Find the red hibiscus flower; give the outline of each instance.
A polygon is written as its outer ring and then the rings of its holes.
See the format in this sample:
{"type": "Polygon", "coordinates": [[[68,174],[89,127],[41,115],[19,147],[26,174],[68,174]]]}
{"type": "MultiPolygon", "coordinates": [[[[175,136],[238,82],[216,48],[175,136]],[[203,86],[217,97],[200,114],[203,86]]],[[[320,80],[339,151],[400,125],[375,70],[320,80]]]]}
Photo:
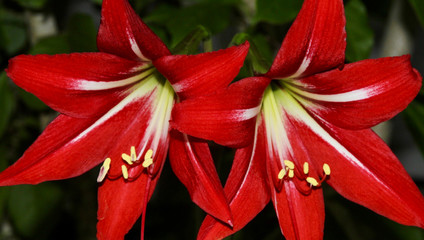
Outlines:
{"type": "Polygon", "coordinates": [[[278,217],[281,230],[286,239],[322,239],[324,226],[324,201],[321,187],[324,181],[346,198],[402,224],[424,227],[424,197],[387,145],[369,128],[392,117],[404,109],[420,90],[422,77],[410,64],[409,56],[396,57],[367,60],[344,65],[344,56],[346,35],[343,2],[339,0],[305,0],[302,9],[289,31],[269,71],[262,76],[244,79],[213,95],[177,104],[173,113],[173,124],[180,130],[194,136],[210,139],[224,145],[238,147],[231,172],[226,183],[225,191],[229,200],[234,222],[234,228],[226,226],[212,216],[207,216],[199,232],[199,239],[220,239],[239,230],[260,212],[271,199],[278,217]]]}
{"type": "Polygon", "coordinates": [[[37,96],[60,114],[16,163],[0,173],[0,185],[35,184],[46,181],[70,178],[80,175],[104,161],[97,180],[100,184],[98,196],[98,239],[122,239],[143,212],[159,178],[169,148],[169,156],[174,172],[186,186],[194,202],[211,215],[231,225],[232,218],[227,200],[217,174],[206,142],[177,131],[170,131],[169,119],[175,102],[182,101],[211,93],[228,85],[237,74],[242,65],[248,50],[248,43],[216,52],[193,55],[171,55],[168,49],[162,42],[139,18],[126,0],[103,0],[102,15],[97,42],[100,53],[80,53],[57,55],[18,56],[10,60],[7,73],[16,84],[37,96]]]}

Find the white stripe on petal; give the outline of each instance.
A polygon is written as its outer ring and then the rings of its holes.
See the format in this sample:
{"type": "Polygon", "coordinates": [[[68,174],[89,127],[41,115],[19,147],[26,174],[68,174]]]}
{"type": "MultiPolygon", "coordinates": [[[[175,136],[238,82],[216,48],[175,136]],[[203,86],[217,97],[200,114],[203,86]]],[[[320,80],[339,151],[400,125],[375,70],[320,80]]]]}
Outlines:
{"type": "Polygon", "coordinates": [[[129,39],[132,51],[141,59],[139,60],[146,61],[151,61],[143,55],[130,29],[127,29],[126,32],[128,39],[129,39]]]}
{"type": "Polygon", "coordinates": [[[231,111],[233,118],[239,120],[247,120],[257,116],[258,115],[260,110],[261,110],[261,105],[257,105],[259,106],[247,109],[239,110],[235,110],[231,111]]]}
{"type": "Polygon", "coordinates": [[[298,88],[288,85],[286,85],[287,88],[296,93],[304,97],[320,101],[333,102],[348,102],[364,100],[372,97],[379,94],[380,93],[379,89],[381,89],[381,86],[370,86],[365,88],[353,90],[348,92],[341,93],[335,94],[318,94],[305,91],[301,90],[298,88]]]}
{"type": "Polygon", "coordinates": [[[104,90],[111,89],[126,86],[132,84],[152,74],[155,70],[155,68],[151,68],[151,69],[146,70],[135,76],[128,78],[116,81],[96,81],[78,80],[76,86],[73,88],[76,90],[83,90],[87,91],[104,90]]]}
{"type": "Polygon", "coordinates": [[[158,83],[155,75],[151,75],[149,78],[139,84],[134,88],[135,90],[100,118],[92,125],[86,129],[71,141],[71,143],[78,141],[85,136],[90,132],[98,127],[117,114],[122,110],[128,105],[140,98],[145,96],[155,89],[157,87],[158,83]]]}
{"type": "Polygon", "coordinates": [[[380,183],[384,186],[383,182],[373,173],[358,159],[347,149],[334,138],[313,119],[295,99],[291,95],[284,91],[280,91],[283,93],[278,95],[285,104],[284,107],[288,114],[298,121],[303,123],[319,136],[322,140],[326,142],[334,148],[338,152],[354,165],[360,168],[369,175],[374,177],[376,181],[380,183]]]}
{"type": "Polygon", "coordinates": [[[299,67],[299,68],[294,74],[287,78],[294,78],[298,77],[304,73],[309,66],[311,62],[311,59],[306,56],[305,57],[302,62],[300,66],[299,67]]]}

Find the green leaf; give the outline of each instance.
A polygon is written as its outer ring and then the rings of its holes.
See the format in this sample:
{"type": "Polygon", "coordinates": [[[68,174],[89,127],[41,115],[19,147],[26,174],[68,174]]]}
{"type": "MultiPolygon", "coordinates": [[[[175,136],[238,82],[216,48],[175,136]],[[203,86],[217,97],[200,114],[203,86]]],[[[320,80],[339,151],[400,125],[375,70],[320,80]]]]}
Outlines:
{"type": "Polygon", "coordinates": [[[18,91],[18,97],[24,102],[27,107],[33,110],[37,111],[41,111],[49,109],[50,108],[46,105],[34,95],[19,88],[18,91]]]}
{"type": "Polygon", "coordinates": [[[257,10],[256,14],[254,18],[254,22],[265,22],[273,24],[282,24],[287,23],[293,20],[297,15],[302,5],[303,1],[295,0],[256,0],[256,6],[257,10]]]}
{"type": "Polygon", "coordinates": [[[197,28],[190,33],[181,41],[175,46],[172,52],[175,54],[194,54],[198,52],[198,48],[200,43],[204,40],[206,40],[210,38],[210,34],[203,26],[199,25],[197,28]]]}
{"type": "Polygon", "coordinates": [[[419,94],[418,98],[409,105],[408,108],[403,111],[403,113],[404,117],[412,135],[422,154],[424,155],[424,120],[423,122],[424,116],[424,94],[419,94]]]}
{"type": "Polygon", "coordinates": [[[52,36],[43,38],[38,41],[31,49],[29,53],[33,55],[38,54],[52,54],[69,53],[70,51],[70,47],[68,42],[65,36],[61,35],[55,35],[57,36],[52,36]]]}
{"type": "Polygon", "coordinates": [[[19,3],[22,7],[35,9],[39,9],[43,8],[47,1],[48,0],[15,0],[15,2],[19,3]]]}
{"type": "Polygon", "coordinates": [[[201,4],[194,5],[175,11],[174,15],[170,15],[167,21],[166,26],[172,37],[171,46],[175,46],[179,42],[199,25],[205,26],[204,27],[213,34],[216,34],[222,31],[229,26],[231,17],[232,8],[228,5],[212,4],[207,3],[201,4]]]}
{"type": "Polygon", "coordinates": [[[368,58],[371,52],[374,42],[374,36],[373,32],[368,23],[367,11],[363,3],[359,0],[350,0],[346,5],[345,9],[346,21],[347,42],[346,53],[346,59],[351,62],[354,62],[368,58]]]}
{"type": "Polygon", "coordinates": [[[51,183],[44,183],[36,186],[30,185],[24,185],[14,186],[10,188],[10,194],[8,206],[11,219],[18,233],[24,236],[29,237],[30,235],[33,240],[35,236],[43,236],[45,228],[54,226],[54,219],[53,217],[57,208],[62,195],[62,192],[58,186],[58,185],[51,183]],[[47,222],[50,224],[42,224],[47,222]]]}
{"type": "Polygon", "coordinates": [[[27,38],[27,34],[24,21],[21,16],[7,11],[3,9],[0,9],[0,49],[2,49],[9,55],[13,55],[23,48],[25,46],[27,38]]]}
{"type": "Polygon", "coordinates": [[[8,125],[13,111],[15,107],[15,104],[14,97],[11,92],[11,90],[9,84],[9,80],[4,71],[0,75],[0,138],[1,138],[5,131],[8,125]]]}
{"type": "Polygon", "coordinates": [[[92,0],[90,1],[96,4],[101,5],[102,4],[102,0],[92,0]]]}
{"type": "Polygon", "coordinates": [[[422,0],[409,0],[409,1],[417,16],[422,26],[424,27],[424,1],[422,0]]]}
{"type": "Polygon", "coordinates": [[[92,17],[85,14],[80,13],[72,15],[67,27],[68,38],[71,50],[71,52],[93,52],[97,51],[96,40],[97,30],[94,24],[92,17]]]}

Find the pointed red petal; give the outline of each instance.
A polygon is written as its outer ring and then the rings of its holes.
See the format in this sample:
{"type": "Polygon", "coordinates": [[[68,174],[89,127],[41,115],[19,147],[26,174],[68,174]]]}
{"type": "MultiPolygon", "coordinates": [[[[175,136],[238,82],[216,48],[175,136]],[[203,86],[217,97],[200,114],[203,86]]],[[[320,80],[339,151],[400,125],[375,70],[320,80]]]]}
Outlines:
{"type": "MultiPolygon", "coordinates": [[[[0,173],[0,185],[35,184],[45,181],[62,179],[77,176],[87,171],[104,160],[108,157],[120,156],[123,152],[128,151],[127,148],[112,152],[110,151],[114,146],[119,145],[121,140],[127,140],[121,137],[133,131],[138,133],[140,129],[146,129],[150,119],[151,107],[153,99],[148,95],[144,97],[136,91],[134,95],[130,95],[122,102],[113,108],[99,119],[88,118],[78,119],[62,115],[52,122],[35,142],[15,164],[0,173]]],[[[141,88],[137,91],[145,90],[141,88]]]]}
{"type": "Polygon", "coordinates": [[[305,195],[298,191],[293,182],[289,181],[284,183],[283,189],[278,193],[272,184],[272,198],[279,221],[280,227],[283,234],[287,240],[295,240],[302,239],[319,240],[323,239],[324,221],[325,216],[323,195],[321,189],[314,189],[309,195],[305,195]]]}
{"type": "Polygon", "coordinates": [[[370,130],[352,131],[341,129],[324,122],[318,123],[303,110],[291,113],[292,122],[296,124],[296,129],[309,153],[312,161],[317,166],[323,166],[325,162],[330,166],[331,172],[328,183],[346,198],[362,205],[386,217],[403,224],[424,227],[424,199],[420,192],[395,156],[379,137],[370,130]]]}
{"type": "Polygon", "coordinates": [[[100,51],[109,53],[129,59],[143,61],[147,61],[154,60],[162,56],[170,55],[169,51],[162,41],[142,21],[131,7],[127,0],[103,0],[101,22],[97,39],[97,44],[100,51]]]}
{"type": "Polygon", "coordinates": [[[244,44],[213,52],[204,53],[196,55],[181,55],[165,56],[153,62],[155,66],[171,83],[176,93],[183,99],[191,97],[196,97],[203,96],[225,87],[236,77],[240,69],[243,65],[244,60],[248,52],[249,46],[249,42],[244,43],[244,44]]]}
{"type": "Polygon", "coordinates": [[[189,192],[192,199],[196,204],[209,214],[232,226],[232,218],[228,203],[226,198],[211,156],[208,145],[205,141],[190,137],[177,131],[171,131],[170,152],[170,160],[172,168],[174,172],[180,180],[186,187],[189,192]]]}
{"type": "Polygon", "coordinates": [[[411,67],[409,56],[401,56],[403,57],[384,58],[373,60],[366,60],[351,64],[347,64],[342,71],[337,69],[320,74],[318,74],[299,80],[299,86],[288,87],[295,92],[304,98],[297,98],[308,110],[339,127],[350,129],[362,129],[371,127],[381,122],[389,119],[404,109],[410,103],[420,90],[422,78],[416,70],[411,67]]]}
{"type": "Polygon", "coordinates": [[[286,36],[269,72],[266,75],[272,78],[280,78],[305,76],[334,68],[344,63],[344,53],[346,44],[345,21],[343,5],[343,0],[305,0],[301,10],[295,21],[286,36]]]}
{"type": "Polygon", "coordinates": [[[97,239],[102,240],[123,240],[125,235],[132,227],[141,214],[143,214],[143,208],[152,194],[158,179],[160,178],[157,177],[153,180],[149,179],[148,175],[144,174],[133,182],[125,181],[121,178],[113,181],[107,180],[99,187],[98,196],[98,203],[99,207],[98,212],[97,239]],[[150,196],[146,196],[148,190],[150,196]]]}
{"type": "Polygon", "coordinates": [[[172,126],[180,131],[190,135],[214,141],[219,144],[234,147],[244,147],[251,143],[253,138],[255,127],[256,117],[260,110],[262,97],[264,90],[269,83],[270,79],[262,77],[253,77],[244,79],[233,84],[226,89],[219,91],[213,95],[187,100],[175,105],[172,116],[172,126]]]}
{"type": "Polygon", "coordinates": [[[221,239],[234,233],[240,230],[258,214],[266,205],[270,199],[269,187],[267,183],[265,156],[265,141],[262,126],[259,126],[254,142],[244,148],[237,150],[231,171],[224,189],[227,197],[230,201],[230,206],[234,221],[233,229],[209,215],[205,219],[201,226],[197,239],[202,240],[211,239],[209,240],[221,239]]]}
{"type": "Polygon", "coordinates": [[[141,74],[148,65],[137,62],[127,60],[109,54],[101,53],[76,53],[50,56],[48,55],[38,55],[34,56],[26,55],[21,55],[14,58],[9,61],[8,76],[19,86],[35,95],[55,110],[73,117],[92,117],[101,115],[125,97],[128,93],[128,87],[145,77],[141,74]]]}

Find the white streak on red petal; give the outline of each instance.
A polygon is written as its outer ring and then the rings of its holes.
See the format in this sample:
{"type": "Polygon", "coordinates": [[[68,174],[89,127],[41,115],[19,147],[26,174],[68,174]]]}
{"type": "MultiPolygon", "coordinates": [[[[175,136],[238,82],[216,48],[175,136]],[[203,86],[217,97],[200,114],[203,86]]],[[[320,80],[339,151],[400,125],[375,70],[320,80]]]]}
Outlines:
{"type": "Polygon", "coordinates": [[[232,110],[232,115],[234,119],[241,120],[247,120],[257,116],[258,115],[260,111],[262,106],[260,105],[256,106],[258,107],[248,108],[250,109],[236,110],[232,110]]]}
{"type": "Polygon", "coordinates": [[[301,90],[298,88],[287,85],[287,89],[288,88],[292,91],[302,96],[312,99],[320,101],[331,102],[347,102],[364,100],[372,97],[381,93],[382,87],[380,86],[370,86],[365,88],[353,90],[348,92],[341,93],[335,94],[319,94],[313,93],[306,91],[301,90]]]}
{"type": "Polygon", "coordinates": [[[279,99],[285,103],[285,109],[288,114],[296,120],[303,123],[319,136],[322,140],[326,142],[342,155],[349,161],[354,165],[361,169],[369,175],[374,177],[375,181],[379,182],[382,186],[386,185],[373,173],[358,159],[347,149],[341,144],[319,125],[293,97],[287,91],[281,90],[278,95],[279,99]]]}
{"type": "Polygon", "coordinates": [[[143,55],[130,29],[127,29],[126,32],[128,39],[129,39],[132,51],[141,59],[139,60],[146,61],[151,61],[143,55]]]}
{"type": "Polygon", "coordinates": [[[122,87],[125,86],[135,83],[140,80],[147,77],[152,74],[155,70],[156,69],[152,68],[147,70],[146,70],[135,76],[128,78],[120,80],[114,81],[92,81],[82,80],[74,81],[77,83],[74,89],[77,90],[93,91],[96,90],[104,90],[122,87]]]}
{"type": "Polygon", "coordinates": [[[131,93],[119,103],[111,109],[104,115],[100,118],[92,125],[81,133],[75,138],[69,143],[72,143],[78,141],[91,131],[99,126],[118,113],[122,110],[128,105],[140,98],[146,96],[153,91],[158,84],[156,75],[150,75],[146,80],[141,82],[133,87],[134,91],[131,93]]]}
{"type": "Polygon", "coordinates": [[[268,86],[264,93],[263,106],[263,116],[265,124],[268,152],[271,153],[278,153],[278,158],[281,162],[281,165],[284,166],[283,160],[287,158],[287,157],[293,150],[290,143],[286,129],[284,127],[285,117],[282,112],[281,107],[277,103],[271,86],[268,86]]]}
{"type": "Polygon", "coordinates": [[[305,56],[305,57],[302,62],[300,66],[299,67],[299,68],[294,74],[289,77],[290,78],[294,78],[298,77],[304,73],[309,66],[311,62],[311,59],[305,56]]]}
{"type": "MultiPolygon", "coordinates": [[[[137,149],[140,149],[140,154],[148,150],[152,148],[153,152],[157,152],[161,141],[167,138],[169,129],[169,121],[171,117],[172,108],[174,104],[175,96],[174,92],[170,83],[166,80],[163,84],[159,85],[156,90],[157,92],[157,96],[156,100],[153,104],[155,108],[153,109],[152,114],[149,125],[145,131],[144,137],[137,149]]],[[[136,160],[140,160],[141,157],[145,157],[139,154],[136,160]]]]}

